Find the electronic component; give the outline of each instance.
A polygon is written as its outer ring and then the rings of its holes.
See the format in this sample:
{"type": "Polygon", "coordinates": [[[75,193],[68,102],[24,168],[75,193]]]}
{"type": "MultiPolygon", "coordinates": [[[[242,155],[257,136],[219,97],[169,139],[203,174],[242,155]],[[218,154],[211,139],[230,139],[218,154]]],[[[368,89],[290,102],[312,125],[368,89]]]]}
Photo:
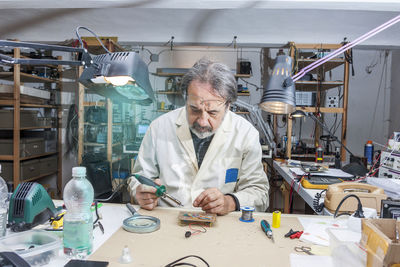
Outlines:
{"type": "Polygon", "coordinates": [[[383,218],[391,218],[396,219],[400,217],[400,200],[386,199],[388,200],[382,200],[381,205],[381,210],[380,217],[383,218]]]}
{"type": "Polygon", "coordinates": [[[315,92],[308,92],[296,91],[296,106],[315,106],[316,96],[315,92]]]}
{"type": "Polygon", "coordinates": [[[339,97],[337,96],[328,96],[326,100],[325,107],[335,108],[339,107],[339,97]]]}
{"type": "Polygon", "coordinates": [[[203,212],[180,212],[178,216],[179,221],[181,225],[193,224],[197,224],[201,225],[210,226],[216,221],[216,215],[203,212]]]}

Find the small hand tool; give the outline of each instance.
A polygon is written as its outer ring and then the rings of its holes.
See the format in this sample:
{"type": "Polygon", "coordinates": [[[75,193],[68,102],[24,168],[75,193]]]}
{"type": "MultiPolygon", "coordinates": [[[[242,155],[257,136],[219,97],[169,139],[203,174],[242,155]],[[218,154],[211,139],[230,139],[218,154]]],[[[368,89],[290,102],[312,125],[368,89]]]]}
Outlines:
{"type": "Polygon", "coordinates": [[[135,178],[142,184],[148,185],[156,188],[156,196],[159,197],[165,198],[166,197],[173,201],[180,206],[183,206],[181,202],[177,199],[166,193],[166,187],[163,185],[159,185],[157,184],[152,180],[143,176],[136,174],[135,173],[135,178]]]}
{"type": "Polygon", "coordinates": [[[261,229],[264,231],[268,238],[269,238],[274,242],[273,234],[269,223],[265,220],[262,220],[261,223],[261,229]]]}
{"type": "Polygon", "coordinates": [[[290,234],[290,239],[300,238],[303,233],[303,231],[297,231],[297,232],[291,235],[290,234]]]}
{"type": "Polygon", "coordinates": [[[289,229],[291,230],[287,233],[285,235],[286,238],[291,236],[292,235],[297,233],[298,232],[300,231],[293,231],[293,229],[289,229]]]}
{"type": "Polygon", "coordinates": [[[303,252],[309,255],[315,255],[311,252],[311,248],[306,246],[303,246],[299,247],[295,247],[295,251],[298,252],[303,252]]]}

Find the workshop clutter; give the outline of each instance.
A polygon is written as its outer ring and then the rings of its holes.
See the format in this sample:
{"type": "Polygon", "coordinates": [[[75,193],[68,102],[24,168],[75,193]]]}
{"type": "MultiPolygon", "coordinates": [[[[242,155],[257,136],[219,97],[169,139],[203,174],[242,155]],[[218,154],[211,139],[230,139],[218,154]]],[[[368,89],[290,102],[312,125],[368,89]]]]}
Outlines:
{"type": "Polygon", "coordinates": [[[367,250],[367,267],[390,266],[400,266],[400,251],[399,234],[400,222],[394,219],[366,219],[362,221],[362,232],[361,245],[367,250]]]}

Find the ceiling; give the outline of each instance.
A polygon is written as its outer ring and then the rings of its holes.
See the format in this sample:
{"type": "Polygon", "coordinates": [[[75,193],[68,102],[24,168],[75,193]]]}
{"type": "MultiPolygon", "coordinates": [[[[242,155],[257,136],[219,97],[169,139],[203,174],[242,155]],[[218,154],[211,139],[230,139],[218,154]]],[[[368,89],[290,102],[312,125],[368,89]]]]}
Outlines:
{"type": "MultiPolygon", "coordinates": [[[[290,41],[301,43],[340,43],[345,36],[351,41],[392,18],[400,14],[400,1],[358,0],[349,1],[339,0],[279,0],[244,1],[234,0],[194,0],[190,1],[174,0],[111,1],[45,0],[34,1],[28,0],[20,0],[6,1],[0,0],[0,39],[14,38],[24,41],[33,41],[52,42],[75,38],[75,28],[80,25],[88,27],[101,36],[117,36],[122,43],[152,45],[165,44],[173,35],[175,44],[228,45],[236,35],[238,46],[280,46],[290,41]]],[[[400,48],[400,22],[364,42],[361,47],[366,48],[400,48]]],[[[91,34],[82,30],[81,34],[87,37],[91,34]]]]}

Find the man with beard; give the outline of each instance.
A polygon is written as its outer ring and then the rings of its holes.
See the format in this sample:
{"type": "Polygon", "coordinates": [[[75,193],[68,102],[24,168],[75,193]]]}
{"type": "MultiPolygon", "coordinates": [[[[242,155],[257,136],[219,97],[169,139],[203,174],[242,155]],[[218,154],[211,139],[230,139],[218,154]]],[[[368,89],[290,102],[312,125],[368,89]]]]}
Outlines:
{"type": "MultiPolygon", "coordinates": [[[[180,200],[185,207],[198,207],[207,212],[221,215],[240,210],[240,206],[253,206],[258,211],[266,211],[268,204],[268,194],[269,184],[261,162],[262,153],[258,132],[248,121],[229,110],[229,106],[237,99],[237,85],[233,74],[226,65],[206,59],[200,59],[182,78],[181,89],[185,96],[186,102],[185,106],[163,115],[152,122],[145,135],[134,168],[134,173],[153,179],[156,183],[166,185],[167,193],[180,200]]],[[[167,205],[163,198],[161,202],[155,194],[156,189],[139,183],[135,178],[131,176],[129,185],[131,194],[136,202],[144,209],[151,210],[158,205],[167,205]]]]}

